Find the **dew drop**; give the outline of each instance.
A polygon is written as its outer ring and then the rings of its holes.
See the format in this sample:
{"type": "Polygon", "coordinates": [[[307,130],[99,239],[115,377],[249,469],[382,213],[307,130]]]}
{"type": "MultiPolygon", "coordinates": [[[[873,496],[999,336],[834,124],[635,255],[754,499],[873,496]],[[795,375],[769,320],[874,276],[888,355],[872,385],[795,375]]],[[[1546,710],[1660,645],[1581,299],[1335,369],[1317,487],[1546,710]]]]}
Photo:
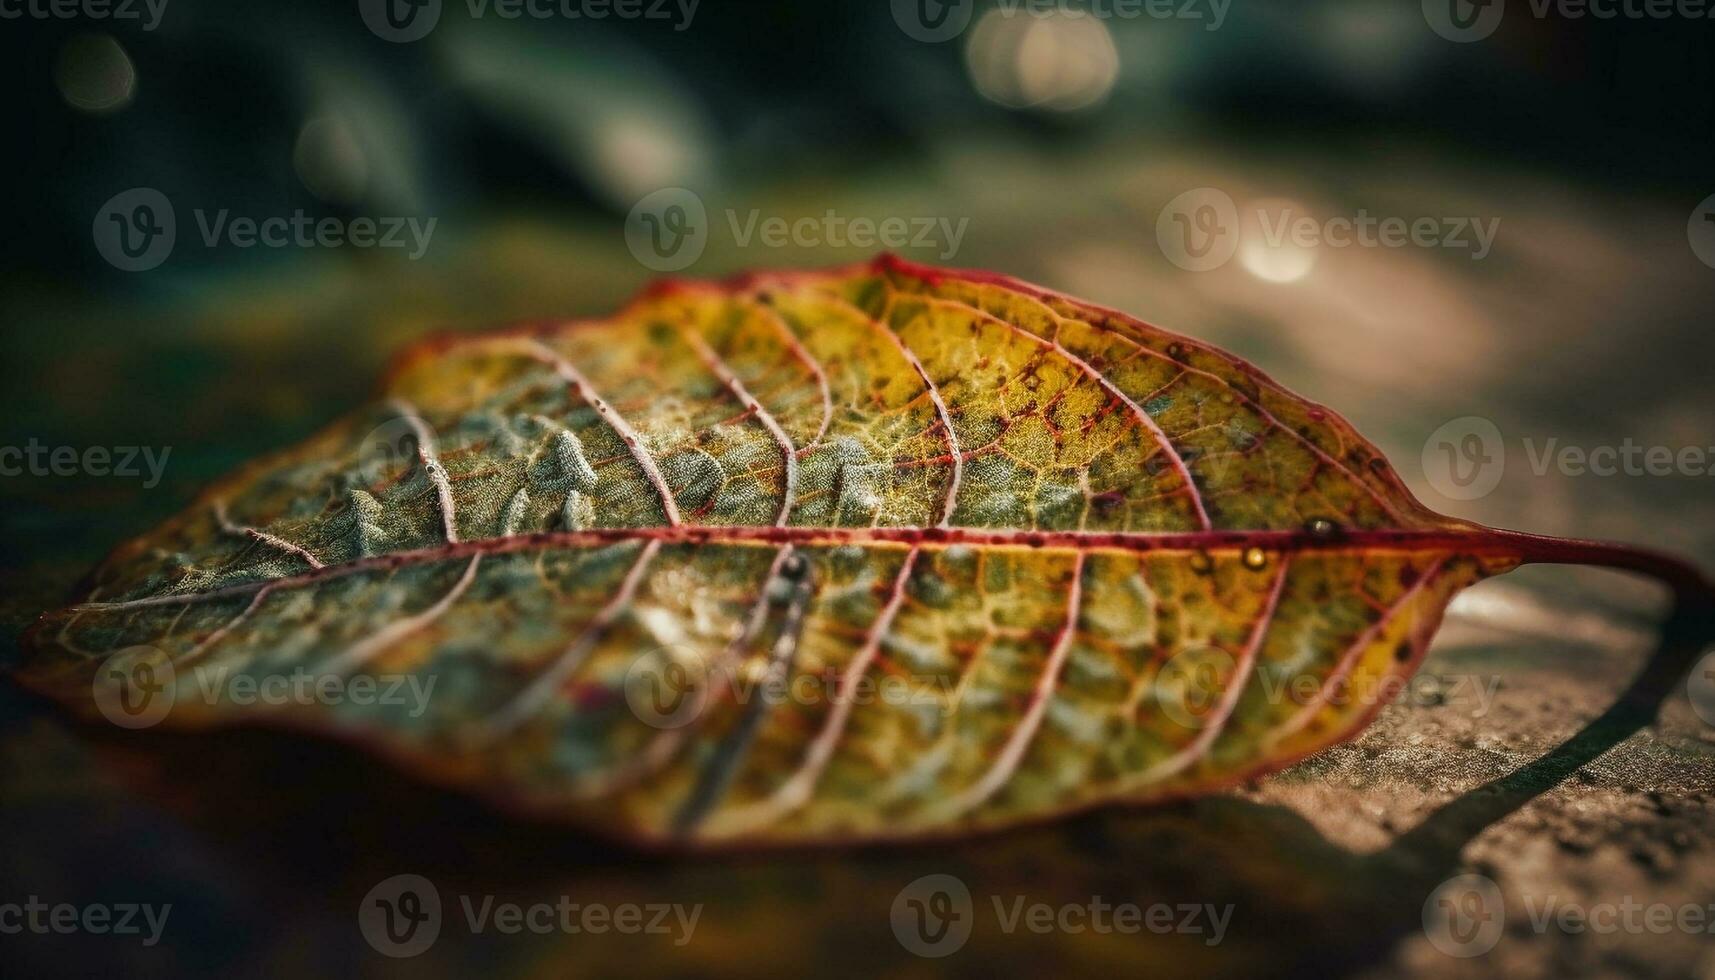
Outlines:
{"type": "Polygon", "coordinates": [[[1268,564],[1268,555],[1262,548],[1253,546],[1246,550],[1243,556],[1243,561],[1246,567],[1252,570],[1261,570],[1268,564]]]}
{"type": "Polygon", "coordinates": [[[1320,540],[1329,540],[1338,535],[1340,528],[1334,521],[1326,518],[1314,518],[1306,524],[1306,531],[1314,538],[1320,540]]]}
{"type": "Polygon", "coordinates": [[[1195,553],[1190,557],[1189,564],[1192,571],[1199,575],[1207,575],[1212,571],[1213,562],[1208,553],[1200,551],[1195,553]]]}

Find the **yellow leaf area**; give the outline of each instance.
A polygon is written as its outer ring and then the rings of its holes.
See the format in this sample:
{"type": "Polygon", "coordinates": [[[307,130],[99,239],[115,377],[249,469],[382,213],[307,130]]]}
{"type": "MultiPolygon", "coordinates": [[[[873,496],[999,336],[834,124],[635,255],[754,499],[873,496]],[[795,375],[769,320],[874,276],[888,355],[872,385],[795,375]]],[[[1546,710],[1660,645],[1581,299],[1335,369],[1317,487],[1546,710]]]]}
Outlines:
{"type": "Polygon", "coordinates": [[[1093,805],[1194,795],[1278,768],[1356,732],[1414,670],[1452,594],[1512,560],[1459,547],[1472,526],[1427,512],[1348,424],[1227,354],[1125,317],[999,277],[918,267],[885,257],[861,268],[659,286],[612,318],[431,342],[402,359],[379,400],[290,451],[257,461],[210,490],[193,508],[108,559],[82,603],[45,617],[31,634],[24,679],[87,712],[133,726],[281,723],[360,741],[423,775],[619,837],[654,843],[846,841],[945,835],[1045,819],[1093,805]]]}

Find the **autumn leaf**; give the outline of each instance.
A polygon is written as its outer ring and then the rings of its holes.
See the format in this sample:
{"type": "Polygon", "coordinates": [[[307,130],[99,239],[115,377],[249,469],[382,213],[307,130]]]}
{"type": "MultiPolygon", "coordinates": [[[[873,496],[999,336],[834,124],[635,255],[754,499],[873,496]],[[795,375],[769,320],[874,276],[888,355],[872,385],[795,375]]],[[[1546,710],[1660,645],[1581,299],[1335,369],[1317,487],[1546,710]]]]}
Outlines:
{"type": "Polygon", "coordinates": [[[76,606],[46,615],[29,634],[23,679],[84,713],[132,726],[288,725],[356,740],[430,778],[627,839],[704,843],[913,838],[1008,826],[1097,805],[1199,794],[1277,769],[1356,733],[1417,666],[1448,602],[1459,589],[1525,561],[1577,561],[1628,567],[1706,589],[1697,571],[1658,555],[1491,530],[1427,511],[1352,426],[1228,354],[1127,317],[999,276],[920,267],[887,257],[853,270],[753,275],[731,284],[666,283],[611,318],[436,340],[403,357],[378,400],[296,448],[242,468],[179,517],[110,556],[76,606]]]}

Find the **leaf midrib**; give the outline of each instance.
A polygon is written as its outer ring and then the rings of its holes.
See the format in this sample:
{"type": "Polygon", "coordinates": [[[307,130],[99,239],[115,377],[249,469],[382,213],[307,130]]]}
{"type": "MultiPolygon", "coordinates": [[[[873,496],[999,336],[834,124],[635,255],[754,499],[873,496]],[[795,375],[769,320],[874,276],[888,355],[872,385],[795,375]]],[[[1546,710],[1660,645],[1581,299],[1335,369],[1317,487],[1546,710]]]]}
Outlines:
{"type": "Polygon", "coordinates": [[[179,593],[119,601],[82,603],[72,608],[86,610],[133,608],[209,600],[247,594],[262,587],[295,588],[349,575],[483,555],[497,555],[538,550],[599,547],[630,542],[720,546],[753,545],[943,547],[961,546],[1059,551],[1107,551],[1141,553],[1185,553],[1244,550],[1256,547],[1273,554],[1404,553],[1455,553],[1472,556],[1520,557],[1519,535],[1482,528],[1459,530],[1371,529],[1341,531],[1331,536],[1308,531],[1254,530],[1171,532],[1047,531],[967,528],[866,527],[862,528],[755,525],[683,525],[539,532],[502,537],[475,539],[330,564],[295,575],[258,580],[200,592],[179,593]]]}

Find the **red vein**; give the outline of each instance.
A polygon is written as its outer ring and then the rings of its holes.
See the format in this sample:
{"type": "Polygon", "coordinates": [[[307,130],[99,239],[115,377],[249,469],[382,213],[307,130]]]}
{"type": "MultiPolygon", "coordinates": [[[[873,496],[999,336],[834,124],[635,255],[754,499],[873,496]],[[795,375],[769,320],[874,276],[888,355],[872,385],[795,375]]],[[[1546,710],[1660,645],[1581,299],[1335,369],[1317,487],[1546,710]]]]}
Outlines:
{"type": "MultiPolygon", "coordinates": [[[[640,753],[606,773],[584,779],[573,791],[573,795],[588,798],[609,794],[655,773],[672,761],[692,733],[694,725],[688,724],[658,733],[640,753]]],[[[765,622],[770,601],[769,590],[795,548],[788,543],[777,551],[739,634],[726,645],[708,671],[709,686],[702,711],[708,711],[715,697],[724,691],[737,655],[754,641],[765,622]]]]}
{"type": "Polygon", "coordinates": [[[558,689],[581,665],[602,635],[628,608],[660,546],[660,541],[650,541],[641,550],[629,569],[619,589],[585,626],[576,639],[558,656],[547,670],[533,681],[518,695],[481,725],[479,741],[505,736],[514,731],[544,706],[554,695],[558,689]]]}
{"type": "Polygon", "coordinates": [[[325,674],[343,676],[361,667],[402,640],[434,623],[452,607],[473,582],[483,555],[477,554],[472,556],[463,573],[451,588],[431,606],[418,613],[404,619],[395,621],[332,658],[321,670],[325,674]]]}
{"type": "Polygon", "coordinates": [[[1260,402],[1216,374],[1179,361],[1132,338],[1108,324],[1063,316],[1047,304],[1027,296],[1021,297],[1034,303],[1057,322],[1075,321],[1117,339],[1141,354],[1170,363],[1181,371],[1203,376],[1219,383],[1232,391],[1235,396],[1248,405],[1266,422],[1303,445],[1327,465],[1348,476],[1368,494],[1390,517],[1403,521],[1403,517],[1394,506],[1360,474],[1327,453],[1297,430],[1283,423],[1263,406],[1260,402]]]}
{"type": "Polygon", "coordinates": [[[659,496],[667,524],[671,526],[679,526],[681,522],[675,499],[658,467],[629,423],[603,399],[596,392],[589,380],[569,361],[540,341],[532,338],[521,340],[522,347],[527,355],[553,368],[568,384],[579,399],[590,405],[607,424],[618,434],[642,472],[659,496]]]}
{"type": "Polygon", "coordinates": [[[194,646],[173,664],[176,669],[187,667],[200,660],[228,635],[247,620],[265,601],[273,590],[266,586],[257,591],[249,604],[241,611],[194,646]]]}
{"type": "Polygon", "coordinates": [[[953,428],[949,411],[939,390],[916,355],[890,326],[881,319],[872,316],[842,298],[828,294],[817,297],[831,305],[842,307],[869,323],[894,346],[925,385],[947,445],[952,471],[944,501],[939,527],[948,527],[955,509],[957,496],[962,482],[963,460],[956,432],[953,428]]]}
{"type": "Polygon", "coordinates": [[[254,527],[237,525],[229,519],[225,501],[218,499],[213,502],[213,510],[216,523],[224,533],[235,536],[242,536],[269,546],[303,560],[312,568],[321,568],[325,565],[307,550],[300,546],[254,527]]]}
{"type": "MultiPolygon", "coordinates": [[[[763,696],[744,702],[737,722],[720,740],[716,749],[696,776],[692,790],[677,809],[672,824],[675,834],[684,835],[695,829],[712,810],[718,807],[730,788],[733,779],[743,767],[760,728],[774,708],[773,699],[763,696]]],[[[792,584],[778,632],[764,662],[761,684],[767,685],[782,684],[788,680],[796,664],[805,618],[815,590],[814,580],[806,566],[792,584]]]]}
{"type": "Polygon", "coordinates": [[[1356,638],[1343,654],[1315,697],[1284,723],[1264,736],[1270,744],[1276,743],[1300,731],[1324,708],[1333,697],[1337,689],[1351,673],[1364,652],[1391,622],[1398,613],[1405,608],[1427,587],[1445,563],[1446,559],[1440,558],[1432,562],[1412,585],[1393,604],[1356,638]]]}
{"type": "Polygon", "coordinates": [[[1126,785],[1145,784],[1169,778],[1204,756],[1225,729],[1250,678],[1262,645],[1277,609],[1291,562],[1283,555],[1281,566],[1261,611],[1220,700],[1201,732],[1188,744],[1177,753],[1125,781],[1126,785]]]}
{"type": "Polygon", "coordinates": [[[815,434],[801,453],[821,443],[829,428],[834,414],[833,402],[830,385],[825,369],[800,341],[796,334],[779,314],[767,304],[758,304],[753,308],[776,329],[792,355],[810,371],[817,385],[821,401],[822,411],[821,421],[815,434]]]}
{"type": "Polygon", "coordinates": [[[70,611],[112,611],[212,600],[249,593],[264,586],[301,587],[353,574],[485,554],[502,554],[539,549],[597,547],[637,540],[689,546],[796,544],[803,546],[880,545],[919,547],[960,545],[1061,550],[1105,550],[1137,553],[1215,551],[1260,547],[1268,551],[1302,553],[1446,553],[1476,557],[1495,557],[1531,563],[1592,565],[1649,575],[1685,592],[1715,593],[1715,588],[1697,568],[1671,555],[1609,543],[1554,538],[1497,529],[1443,530],[1385,529],[1350,530],[1331,537],[1307,531],[1201,531],[1189,532],[1027,531],[975,528],[714,526],[682,525],[675,527],[610,528],[541,532],[500,539],[488,539],[362,558],[289,577],[248,582],[203,592],[179,593],[110,602],[89,602],[70,607],[70,611]]]}
{"type": "Polygon", "coordinates": [[[1065,617],[1043,669],[1031,694],[1027,709],[994,763],[976,783],[957,794],[943,805],[947,819],[955,818],[981,805],[1010,780],[1021,763],[1040,726],[1074,641],[1082,602],[1083,576],[1087,553],[1079,552],[1074,562],[1067,600],[1065,617]]]}
{"type": "Polygon", "coordinates": [[[767,798],[718,818],[718,832],[729,833],[773,822],[807,803],[840,742],[854,704],[856,686],[875,661],[883,641],[906,597],[906,587],[920,552],[914,547],[906,556],[891,586],[884,606],[867,630],[863,644],[847,664],[834,695],[830,711],[815,739],[808,748],[800,767],[767,798]]]}
{"type": "Polygon", "coordinates": [[[411,429],[417,440],[419,460],[437,495],[437,504],[442,520],[445,538],[450,543],[457,543],[459,538],[456,526],[456,511],[449,476],[439,459],[435,435],[419,415],[416,407],[404,399],[394,398],[387,403],[393,410],[411,429]]]}
{"type": "Polygon", "coordinates": [[[1214,528],[1187,464],[1155,420],[1135,401],[1089,364],[1058,342],[1034,333],[1018,325],[1010,323],[969,304],[949,299],[920,295],[920,299],[929,304],[955,308],[975,315],[980,319],[1005,328],[1064,358],[1101,387],[1106,394],[1128,408],[1166,454],[1181,479],[1195,511],[1199,526],[1206,530],[1214,528]]]}
{"type": "Polygon", "coordinates": [[[774,439],[784,457],[784,479],[783,498],[776,522],[778,526],[785,526],[793,505],[797,482],[797,456],[793,443],[775,418],[747,389],[715,351],[699,336],[687,329],[682,331],[682,335],[707,367],[749,411],[753,413],[774,439]]]}

